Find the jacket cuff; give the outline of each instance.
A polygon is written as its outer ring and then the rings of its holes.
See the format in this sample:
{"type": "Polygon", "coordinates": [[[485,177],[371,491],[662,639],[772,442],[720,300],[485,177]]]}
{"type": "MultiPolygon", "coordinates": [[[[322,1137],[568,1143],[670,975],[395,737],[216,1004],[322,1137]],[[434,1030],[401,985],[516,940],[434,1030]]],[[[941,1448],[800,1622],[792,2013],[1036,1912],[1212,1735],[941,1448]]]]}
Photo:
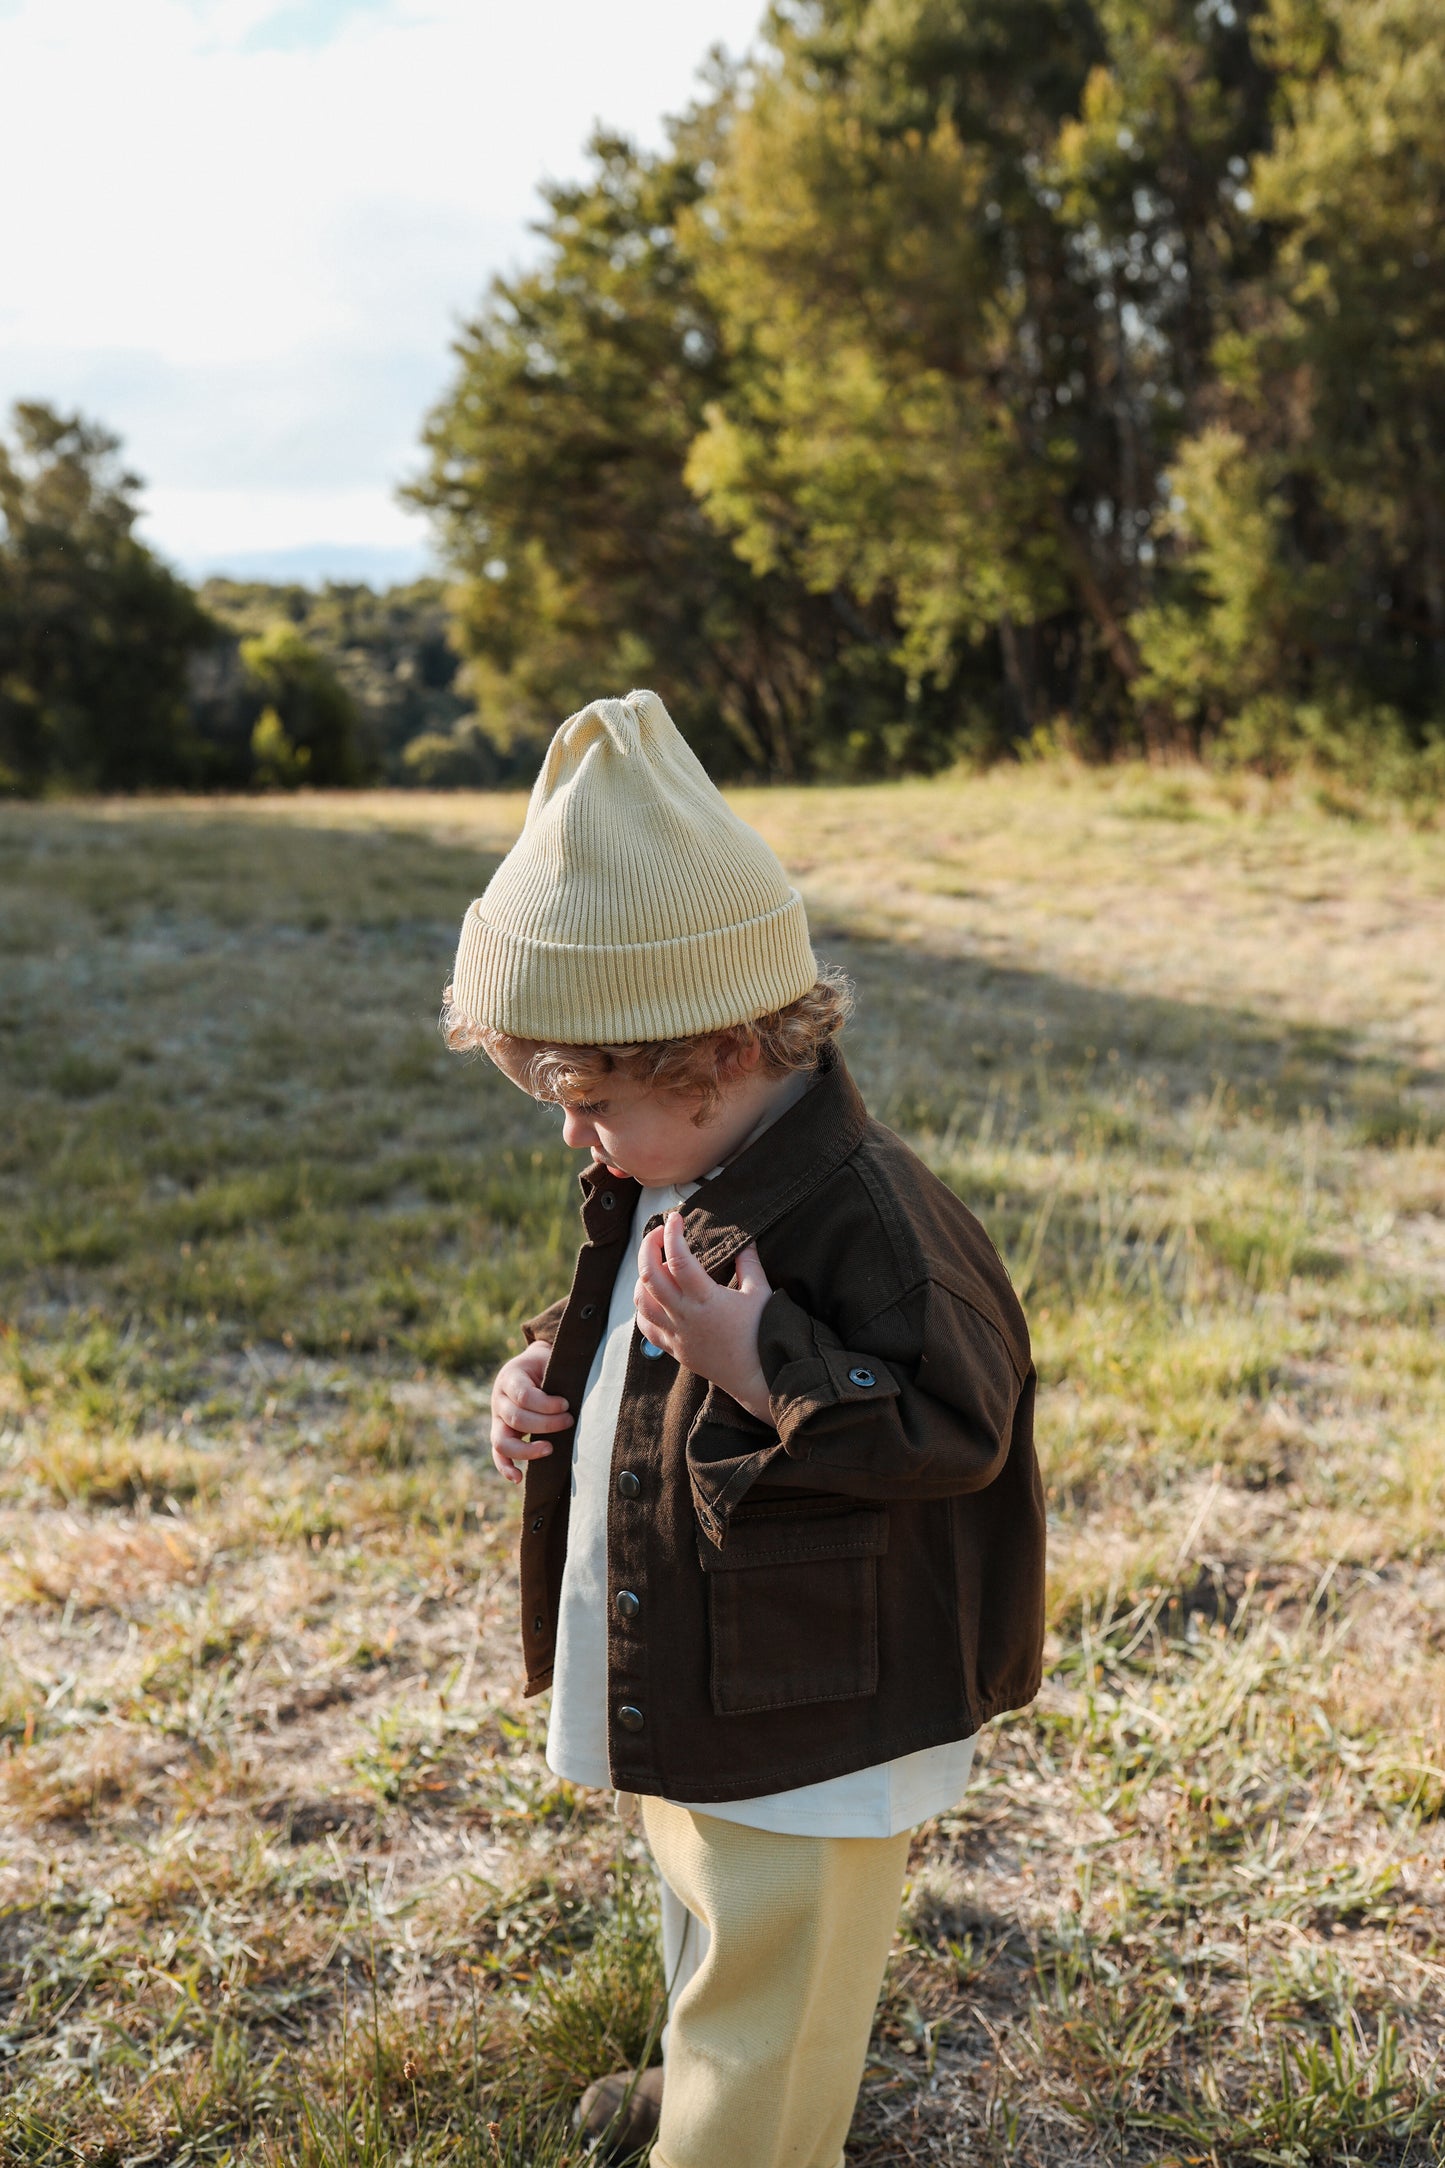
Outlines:
{"type": "Polygon", "coordinates": [[[567,1298],[563,1297],[551,1304],[542,1312],[523,1322],[522,1328],[527,1346],[539,1340],[550,1346],[554,1343],[557,1330],[567,1304],[567,1298]]]}
{"type": "Polygon", "coordinates": [[[696,1518],[704,1533],[716,1546],[724,1543],[732,1512],[783,1450],[774,1431],[716,1386],[711,1384],[686,1441],[685,1457],[696,1518]]]}
{"type": "Polygon", "coordinates": [[[759,1325],[759,1361],[769,1388],[770,1410],[780,1441],[791,1458],[806,1459],[811,1447],[804,1428],[822,1412],[848,1405],[894,1399],[901,1392],[897,1378],[878,1358],[844,1349],[785,1293],[775,1290],[765,1307],[759,1325]]]}

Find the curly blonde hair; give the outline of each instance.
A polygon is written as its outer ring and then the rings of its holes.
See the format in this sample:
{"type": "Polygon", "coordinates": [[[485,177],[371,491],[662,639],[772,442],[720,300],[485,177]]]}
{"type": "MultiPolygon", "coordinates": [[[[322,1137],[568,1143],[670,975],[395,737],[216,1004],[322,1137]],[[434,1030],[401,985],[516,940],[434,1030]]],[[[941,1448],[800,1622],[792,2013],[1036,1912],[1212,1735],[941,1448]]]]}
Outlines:
{"type": "Polygon", "coordinates": [[[853,1012],[853,989],[845,973],[829,965],[806,993],[782,1008],[738,1024],[702,1034],[612,1046],[559,1044],[522,1039],[470,1020],[456,1005],[451,984],[444,991],[440,1029],[451,1051],[483,1053],[539,1101],[562,1104],[595,1098],[607,1077],[624,1077],[657,1091],[697,1100],[693,1120],[701,1125],[715,1109],[728,1082],[748,1072],[776,1076],[813,1068],[853,1012]],[[745,1060],[753,1047],[758,1050],[756,1064],[745,1060]]]}

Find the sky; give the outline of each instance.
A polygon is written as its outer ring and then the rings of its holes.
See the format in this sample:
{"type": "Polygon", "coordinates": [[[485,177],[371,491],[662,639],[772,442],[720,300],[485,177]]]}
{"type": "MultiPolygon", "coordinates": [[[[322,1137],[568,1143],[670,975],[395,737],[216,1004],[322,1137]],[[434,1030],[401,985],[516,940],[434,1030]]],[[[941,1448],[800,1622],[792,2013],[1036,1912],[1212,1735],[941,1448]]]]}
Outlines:
{"type": "Polygon", "coordinates": [[[687,105],[709,47],[748,48],[763,0],[0,0],[0,82],[6,84],[0,162],[0,427],[16,397],[82,410],[123,437],[125,461],[145,480],[142,534],[187,575],[402,578],[426,566],[426,522],[395,504],[395,486],[418,468],[421,419],[451,379],[450,342],[494,274],[532,258],[538,182],[585,171],[584,142],[598,119],[656,145],[663,115],[687,105]]]}

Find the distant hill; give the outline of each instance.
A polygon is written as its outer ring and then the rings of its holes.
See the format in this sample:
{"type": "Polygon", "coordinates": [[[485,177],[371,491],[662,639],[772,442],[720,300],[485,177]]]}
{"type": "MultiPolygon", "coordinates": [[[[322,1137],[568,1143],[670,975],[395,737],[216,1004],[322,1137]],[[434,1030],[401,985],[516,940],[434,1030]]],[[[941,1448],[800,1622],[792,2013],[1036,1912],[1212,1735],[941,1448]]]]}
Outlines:
{"type": "Polygon", "coordinates": [[[434,565],[426,548],[416,545],[368,545],[320,542],[276,548],[229,551],[221,558],[212,556],[183,559],[180,568],[194,585],[211,580],[280,585],[299,583],[316,588],[328,583],[363,583],[377,590],[414,584],[434,575],[434,565]]]}

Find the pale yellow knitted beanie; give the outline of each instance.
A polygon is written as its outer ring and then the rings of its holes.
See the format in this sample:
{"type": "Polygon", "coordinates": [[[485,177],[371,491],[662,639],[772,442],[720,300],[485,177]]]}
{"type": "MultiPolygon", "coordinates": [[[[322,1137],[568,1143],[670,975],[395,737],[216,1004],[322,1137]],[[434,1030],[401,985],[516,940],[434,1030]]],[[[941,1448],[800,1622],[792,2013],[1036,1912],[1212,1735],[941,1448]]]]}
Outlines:
{"type": "Polygon", "coordinates": [[[453,1004],[470,1020],[522,1038],[574,1044],[614,1045],[705,1033],[778,1009],[810,990],[817,975],[803,903],[768,844],[729,808],[654,693],[638,689],[622,700],[600,699],[572,716],[556,732],[533,790],[521,836],[463,922],[453,979],[453,1004]]]}

